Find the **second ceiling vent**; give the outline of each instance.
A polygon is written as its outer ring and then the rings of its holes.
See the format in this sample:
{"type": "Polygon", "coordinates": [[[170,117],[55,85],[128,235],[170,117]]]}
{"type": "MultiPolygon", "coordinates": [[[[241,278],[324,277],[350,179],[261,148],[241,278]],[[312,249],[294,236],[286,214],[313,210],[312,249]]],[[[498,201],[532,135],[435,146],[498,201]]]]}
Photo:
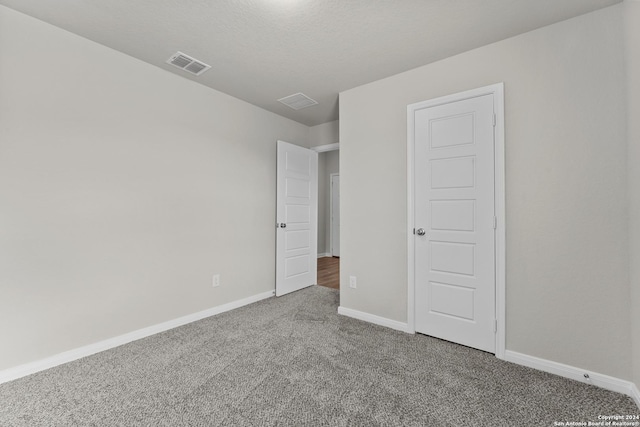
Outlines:
{"type": "Polygon", "coordinates": [[[212,67],[187,55],[181,52],[177,52],[177,53],[171,56],[166,62],[174,66],[197,76],[200,75],[212,67]]]}
{"type": "Polygon", "coordinates": [[[290,108],[297,110],[319,104],[318,102],[307,96],[302,93],[297,93],[277,100],[290,108]]]}

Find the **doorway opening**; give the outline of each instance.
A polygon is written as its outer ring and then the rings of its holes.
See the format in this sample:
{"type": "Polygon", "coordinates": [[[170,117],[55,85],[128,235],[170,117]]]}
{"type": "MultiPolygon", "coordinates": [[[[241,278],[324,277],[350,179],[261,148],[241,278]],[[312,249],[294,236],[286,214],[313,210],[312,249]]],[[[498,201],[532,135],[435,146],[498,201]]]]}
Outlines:
{"type": "Polygon", "coordinates": [[[339,159],[339,150],[337,144],[326,146],[314,147],[313,149],[319,152],[318,161],[318,241],[317,285],[323,286],[338,290],[340,286],[339,279],[340,234],[339,159]]]}
{"type": "Polygon", "coordinates": [[[339,275],[340,268],[339,263],[339,257],[323,257],[318,259],[317,268],[318,269],[317,276],[318,285],[338,290],[340,286],[339,275]]]}

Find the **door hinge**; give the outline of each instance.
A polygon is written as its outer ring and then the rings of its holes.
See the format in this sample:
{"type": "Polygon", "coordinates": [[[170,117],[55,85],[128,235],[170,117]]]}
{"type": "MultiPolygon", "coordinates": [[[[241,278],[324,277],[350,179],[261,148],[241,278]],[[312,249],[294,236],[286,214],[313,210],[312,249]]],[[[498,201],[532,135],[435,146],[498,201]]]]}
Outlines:
{"type": "Polygon", "coordinates": [[[493,221],[493,226],[494,230],[497,229],[497,218],[498,217],[494,216],[493,221]]]}
{"type": "Polygon", "coordinates": [[[497,121],[497,117],[495,113],[493,115],[493,125],[495,128],[497,121]]]}
{"type": "Polygon", "coordinates": [[[497,320],[498,319],[494,320],[494,333],[497,333],[498,328],[498,324],[497,320]]]}

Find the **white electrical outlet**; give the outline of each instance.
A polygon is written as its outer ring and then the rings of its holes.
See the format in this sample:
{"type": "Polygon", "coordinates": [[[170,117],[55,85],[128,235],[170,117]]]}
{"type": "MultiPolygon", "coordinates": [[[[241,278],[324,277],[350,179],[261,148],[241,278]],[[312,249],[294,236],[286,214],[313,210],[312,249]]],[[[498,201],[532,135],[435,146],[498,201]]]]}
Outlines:
{"type": "Polygon", "coordinates": [[[357,288],[357,281],[356,276],[349,276],[349,287],[354,289],[357,288]]]}
{"type": "Polygon", "coordinates": [[[220,286],[220,274],[214,274],[213,277],[213,284],[212,282],[213,287],[216,287],[220,286]]]}

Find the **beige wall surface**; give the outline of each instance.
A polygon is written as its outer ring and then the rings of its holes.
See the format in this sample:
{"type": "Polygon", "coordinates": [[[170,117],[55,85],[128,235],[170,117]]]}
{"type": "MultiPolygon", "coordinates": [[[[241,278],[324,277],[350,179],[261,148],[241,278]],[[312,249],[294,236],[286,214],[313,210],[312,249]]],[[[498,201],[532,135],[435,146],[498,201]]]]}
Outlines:
{"type": "Polygon", "coordinates": [[[331,253],[331,230],[330,225],[331,217],[330,206],[331,208],[330,198],[331,194],[330,187],[330,179],[331,174],[339,173],[339,150],[319,153],[319,166],[318,195],[319,199],[318,206],[318,254],[331,253]]]}
{"type": "Polygon", "coordinates": [[[631,304],[633,347],[632,357],[634,383],[640,389],[640,0],[625,0],[624,7],[626,38],[627,76],[628,89],[627,93],[628,109],[627,113],[628,123],[628,138],[629,146],[628,159],[629,181],[630,257],[631,304]]]}
{"type": "Polygon", "coordinates": [[[308,147],[313,147],[337,143],[339,142],[339,120],[329,122],[319,125],[310,127],[309,130],[308,147]]]}
{"type": "Polygon", "coordinates": [[[276,140],[280,139],[308,147],[308,128],[11,10],[0,6],[0,243],[0,370],[5,369],[232,301],[273,290],[275,271],[275,186],[276,140]],[[221,273],[221,287],[213,289],[212,274],[221,273]]]}
{"type": "Polygon", "coordinates": [[[505,83],[506,165],[507,349],[625,379],[631,379],[631,365],[627,201],[627,162],[623,7],[619,5],[544,28],[341,93],[340,98],[341,181],[342,198],[341,281],[354,274],[358,279],[358,289],[341,289],[341,306],[403,322],[407,321],[407,129],[406,105],[499,82],[505,83]]]}

